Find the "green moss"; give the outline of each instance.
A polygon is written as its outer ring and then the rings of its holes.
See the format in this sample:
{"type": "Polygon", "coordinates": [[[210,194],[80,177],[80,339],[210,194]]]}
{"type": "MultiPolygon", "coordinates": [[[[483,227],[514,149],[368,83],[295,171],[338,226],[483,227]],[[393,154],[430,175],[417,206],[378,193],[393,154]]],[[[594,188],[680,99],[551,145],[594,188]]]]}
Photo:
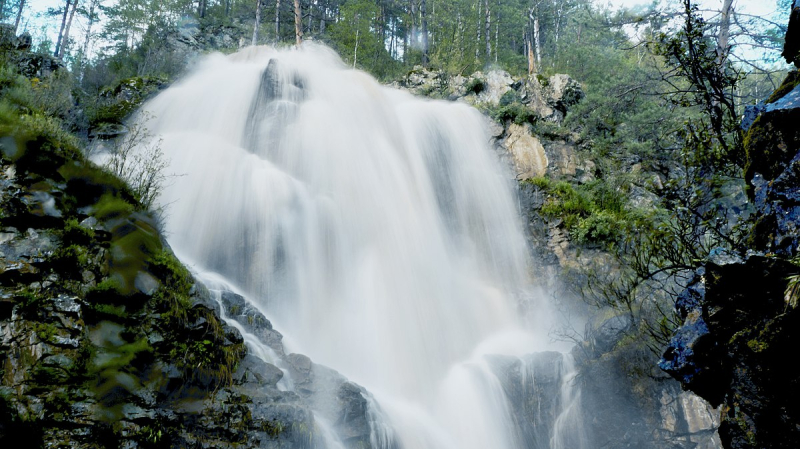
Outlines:
{"type": "Polygon", "coordinates": [[[87,115],[91,126],[96,127],[103,123],[121,124],[134,111],[154,92],[166,83],[166,79],[161,77],[131,77],[119,81],[111,86],[103,88],[99,93],[100,99],[95,105],[87,110],[87,115]]]}
{"type": "Polygon", "coordinates": [[[107,220],[123,216],[127,216],[135,210],[135,205],[130,202],[120,198],[113,194],[105,194],[100,199],[92,208],[92,215],[101,220],[107,220]]]}
{"type": "Polygon", "coordinates": [[[53,325],[49,323],[33,322],[33,327],[34,331],[39,339],[43,342],[52,344],[56,335],[58,335],[58,329],[53,325]]]}
{"type": "Polygon", "coordinates": [[[769,346],[767,343],[756,339],[752,339],[747,342],[747,345],[752,351],[757,353],[765,351],[769,346]]]}
{"type": "Polygon", "coordinates": [[[551,182],[549,178],[543,177],[536,177],[532,178],[529,178],[522,181],[523,184],[529,184],[535,186],[540,189],[546,190],[550,188],[551,182]]]}
{"type": "Polygon", "coordinates": [[[188,271],[172,253],[162,250],[151,257],[148,262],[150,272],[163,281],[163,286],[157,290],[153,298],[156,309],[168,319],[175,320],[181,323],[185,323],[187,319],[187,312],[191,305],[189,295],[192,285],[192,278],[188,271]]]}
{"type": "Polygon", "coordinates": [[[0,145],[0,149],[4,158],[15,162],[18,174],[33,172],[52,179],[58,179],[56,173],[59,167],[70,160],[83,159],[76,137],[65,131],[59,119],[39,114],[28,114],[22,113],[5,99],[0,102],[0,137],[6,137],[0,145]]]}
{"type": "Polygon", "coordinates": [[[89,261],[89,254],[86,247],[75,244],[59,247],[53,254],[51,258],[52,269],[56,272],[64,274],[74,278],[79,277],[89,261]]]}
{"type": "Polygon", "coordinates": [[[128,318],[129,315],[123,305],[116,305],[110,304],[99,303],[91,305],[97,317],[95,317],[96,320],[105,319],[115,319],[117,321],[128,318]]]}
{"type": "Polygon", "coordinates": [[[20,305],[23,311],[32,311],[38,309],[44,298],[39,292],[33,290],[28,287],[24,288],[15,295],[15,299],[20,305]]]}
{"type": "Polygon", "coordinates": [[[93,241],[95,233],[92,229],[81,226],[76,218],[69,218],[64,222],[64,226],[61,232],[62,242],[69,244],[88,245],[93,241]]]}
{"type": "Polygon", "coordinates": [[[786,77],[782,83],[769,97],[766,102],[767,104],[776,102],[792,91],[800,82],[800,72],[794,70],[789,72],[786,77]]]}
{"type": "Polygon", "coordinates": [[[800,147],[800,127],[796,126],[800,119],[800,110],[796,109],[780,110],[765,113],[759,116],[753,123],[745,136],[743,144],[746,156],[745,173],[746,181],[750,182],[756,173],[761,174],[767,180],[771,180],[778,176],[800,147]]]}
{"type": "Polygon", "coordinates": [[[261,430],[263,431],[272,438],[277,438],[285,429],[284,424],[279,421],[275,421],[265,420],[261,426],[261,430]]]}

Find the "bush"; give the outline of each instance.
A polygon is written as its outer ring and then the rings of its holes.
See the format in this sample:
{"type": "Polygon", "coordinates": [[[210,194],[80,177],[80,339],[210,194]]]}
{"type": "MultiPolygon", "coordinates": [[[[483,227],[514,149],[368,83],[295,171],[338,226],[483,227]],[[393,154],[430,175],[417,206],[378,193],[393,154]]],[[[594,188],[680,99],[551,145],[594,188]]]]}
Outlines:
{"type": "Polygon", "coordinates": [[[626,231],[638,227],[646,221],[646,217],[625,207],[626,199],[623,193],[611,184],[602,180],[597,180],[586,184],[575,186],[566,181],[554,182],[546,178],[535,178],[527,181],[548,193],[548,197],[541,209],[543,215],[552,218],[561,218],[572,240],[580,244],[596,244],[611,246],[617,243],[624,235],[626,231]]]}
{"type": "Polygon", "coordinates": [[[518,125],[522,125],[526,123],[535,124],[539,117],[530,109],[524,105],[518,102],[516,102],[503,106],[489,113],[494,120],[502,122],[511,121],[518,125]]]}
{"type": "Polygon", "coordinates": [[[152,209],[166,182],[172,176],[164,173],[169,163],[161,148],[162,139],[155,139],[142,123],[137,123],[129,127],[129,132],[124,136],[114,141],[110,150],[110,159],[104,164],[104,168],[127,183],[135,197],[145,209],[152,209]]]}
{"type": "Polygon", "coordinates": [[[486,87],[486,83],[484,79],[480,78],[472,78],[465,86],[465,90],[467,94],[471,93],[478,94],[482,92],[486,87]]]}

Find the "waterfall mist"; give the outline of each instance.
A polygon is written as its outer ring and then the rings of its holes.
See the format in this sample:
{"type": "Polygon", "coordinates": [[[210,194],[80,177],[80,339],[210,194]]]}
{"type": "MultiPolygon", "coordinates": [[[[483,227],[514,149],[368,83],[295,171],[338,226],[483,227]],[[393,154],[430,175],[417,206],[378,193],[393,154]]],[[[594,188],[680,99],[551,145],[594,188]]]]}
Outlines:
{"type": "MultiPolygon", "coordinates": [[[[490,355],[498,354],[516,362],[516,371],[525,370],[524,355],[553,348],[546,336],[551,322],[549,307],[529,286],[529,258],[513,193],[513,182],[490,147],[486,121],[477,110],[462,104],[423,100],[381,85],[363,72],[348,69],[330,49],[305,44],[299,51],[252,47],[229,56],[215,54],[202,59],[188,76],[150,101],[145,108],[154,118],[146,123],[171,161],[170,173],[180,174],[163,193],[169,239],[176,252],[199,272],[217,272],[268,316],[285,337],[286,352],[299,352],[355,381],[371,392],[371,445],[377,448],[472,448],[583,447],[582,438],[551,434],[555,429],[544,429],[541,447],[520,431],[510,393],[490,355]]],[[[565,411],[554,431],[571,434],[580,423],[571,372],[565,367],[554,408],[565,411]]],[[[328,447],[347,447],[322,420],[317,431],[328,447]]],[[[280,356],[263,349],[263,357],[272,361],[280,356]]]]}

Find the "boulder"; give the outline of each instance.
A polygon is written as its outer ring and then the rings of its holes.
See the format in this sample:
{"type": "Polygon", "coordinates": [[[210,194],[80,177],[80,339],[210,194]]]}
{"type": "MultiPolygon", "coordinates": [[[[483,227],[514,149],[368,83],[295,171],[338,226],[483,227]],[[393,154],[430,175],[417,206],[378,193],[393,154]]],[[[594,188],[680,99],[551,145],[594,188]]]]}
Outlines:
{"type": "Polygon", "coordinates": [[[510,124],[507,130],[505,139],[502,141],[502,145],[509,151],[512,156],[514,165],[518,180],[524,180],[543,176],[547,173],[548,167],[548,158],[544,148],[538,138],[533,136],[529,125],[524,125],[510,124]]]}
{"type": "Polygon", "coordinates": [[[508,72],[500,70],[492,70],[485,74],[483,78],[483,87],[477,95],[479,103],[495,106],[500,105],[501,98],[508,92],[512,90],[512,86],[515,82],[508,72]]]}
{"type": "Polygon", "coordinates": [[[563,113],[566,114],[568,108],[576,104],[585,97],[582,86],[568,75],[564,74],[557,74],[549,77],[546,90],[548,97],[549,103],[554,107],[563,113]]]}

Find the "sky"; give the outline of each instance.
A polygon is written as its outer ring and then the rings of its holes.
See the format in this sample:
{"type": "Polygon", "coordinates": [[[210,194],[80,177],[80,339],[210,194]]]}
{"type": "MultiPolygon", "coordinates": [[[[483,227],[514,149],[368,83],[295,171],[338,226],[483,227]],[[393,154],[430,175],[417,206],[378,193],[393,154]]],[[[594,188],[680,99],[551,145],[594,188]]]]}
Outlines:
{"type": "MultiPolygon", "coordinates": [[[[776,12],[777,6],[777,0],[734,0],[734,6],[736,10],[749,14],[761,16],[771,16],[776,12]]],[[[632,7],[646,5],[650,4],[650,1],[636,0],[595,0],[595,3],[603,5],[608,3],[614,7],[632,7]]],[[[700,0],[700,5],[709,8],[719,8],[722,2],[721,0],[700,0]]]]}
{"type": "MultiPolygon", "coordinates": [[[[43,13],[49,8],[57,8],[64,4],[66,0],[29,0],[25,16],[28,20],[27,27],[36,41],[42,40],[44,34],[48,35],[52,41],[57,37],[58,18],[36,19],[37,15],[43,13]]],[[[777,12],[778,0],[734,0],[734,7],[739,12],[762,17],[774,17],[777,12]]],[[[597,5],[608,5],[615,9],[626,7],[646,6],[653,2],[646,0],[593,0],[597,5]]],[[[75,36],[82,35],[85,31],[85,25],[84,20],[76,16],[71,35],[75,36]]],[[[701,8],[710,9],[719,9],[723,0],[699,0],[701,8]]],[[[666,0],[657,0],[661,2],[666,0]]]]}

